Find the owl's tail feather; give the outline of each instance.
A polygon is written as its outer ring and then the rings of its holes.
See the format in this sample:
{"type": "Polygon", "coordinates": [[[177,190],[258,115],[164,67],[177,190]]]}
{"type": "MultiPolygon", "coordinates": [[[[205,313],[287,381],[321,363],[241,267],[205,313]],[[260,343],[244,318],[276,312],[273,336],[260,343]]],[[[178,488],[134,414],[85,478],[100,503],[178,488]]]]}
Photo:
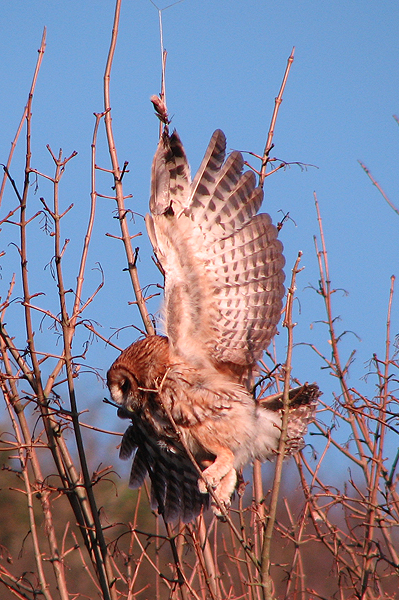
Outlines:
{"type": "Polygon", "coordinates": [[[120,458],[127,460],[135,452],[128,486],[137,490],[143,483],[148,472],[151,483],[151,508],[158,511],[163,517],[167,523],[177,521],[180,517],[184,523],[189,522],[199,515],[203,507],[207,508],[209,501],[208,495],[200,493],[197,483],[198,475],[193,465],[183,450],[166,444],[142,432],[139,426],[132,424],[124,434],[120,450],[120,458]]]}
{"type": "MultiPolygon", "coordinates": [[[[318,386],[314,383],[301,386],[290,390],[289,395],[289,415],[285,455],[289,456],[301,450],[305,446],[304,437],[310,423],[314,420],[318,399],[321,394],[318,386]]],[[[264,460],[273,457],[277,452],[281,430],[281,413],[283,406],[283,394],[277,394],[260,400],[257,408],[258,428],[258,433],[256,446],[257,458],[264,460]]]]}

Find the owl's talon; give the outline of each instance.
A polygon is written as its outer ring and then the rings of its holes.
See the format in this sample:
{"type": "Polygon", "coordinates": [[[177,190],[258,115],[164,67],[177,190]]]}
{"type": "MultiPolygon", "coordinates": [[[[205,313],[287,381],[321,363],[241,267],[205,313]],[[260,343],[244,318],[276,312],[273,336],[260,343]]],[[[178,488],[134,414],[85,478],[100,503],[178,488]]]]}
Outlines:
{"type": "Polygon", "coordinates": [[[204,494],[208,493],[207,487],[205,481],[204,482],[201,478],[198,482],[198,486],[200,493],[204,494]]]}
{"type": "Polygon", "coordinates": [[[220,504],[218,504],[214,502],[211,503],[212,510],[215,515],[219,520],[224,521],[226,520],[225,516],[221,509],[221,506],[226,511],[230,508],[231,504],[231,503],[230,499],[224,498],[226,499],[219,499],[218,497],[219,503],[220,504]]]}
{"type": "Polygon", "coordinates": [[[219,482],[215,481],[215,479],[213,478],[204,478],[207,480],[201,479],[198,480],[198,486],[200,493],[204,494],[208,493],[208,486],[209,486],[213,489],[217,488],[219,482]]]}

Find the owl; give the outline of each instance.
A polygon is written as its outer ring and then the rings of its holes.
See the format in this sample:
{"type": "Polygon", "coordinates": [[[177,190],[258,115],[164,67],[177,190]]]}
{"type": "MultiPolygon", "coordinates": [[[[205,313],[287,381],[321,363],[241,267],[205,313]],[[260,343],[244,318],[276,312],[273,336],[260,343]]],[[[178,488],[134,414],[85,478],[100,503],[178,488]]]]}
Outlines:
{"type": "MultiPolygon", "coordinates": [[[[283,248],[269,214],[258,214],[263,198],[263,190],[257,186],[254,171],[243,171],[244,163],[241,152],[231,152],[226,159],[226,138],[221,130],[215,131],[193,182],[184,148],[176,130],[170,135],[166,124],[152,164],[150,214],[146,218],[147,231],[165,278],[163,314],[164,336],[152,335],[138,340],[121,353],[108,371],[107,382],[112,399],[119,407],[118,416],[132,420],[122,439],[120,456],[123,460],[134,456],[129,485],[134,488],[140,487],[148,473],[151,483],[151,505],[169,522],[181,519],[185,522],[192,521],[209,502],[209,494],[216,514],[228,508],[237,483],[237,475],[244,466],[255,459],[263,461],[276,455],[281,431],[281,399],[263,403],[255,399],[252,390],[257,363],[275,334],[281,314],[284,294],[283,248]]],[[[288,454],[301,449],[309,420],[313,418],[318,392],[317,386],[308,386],[291,395],[287,448],[288,454]]]]}

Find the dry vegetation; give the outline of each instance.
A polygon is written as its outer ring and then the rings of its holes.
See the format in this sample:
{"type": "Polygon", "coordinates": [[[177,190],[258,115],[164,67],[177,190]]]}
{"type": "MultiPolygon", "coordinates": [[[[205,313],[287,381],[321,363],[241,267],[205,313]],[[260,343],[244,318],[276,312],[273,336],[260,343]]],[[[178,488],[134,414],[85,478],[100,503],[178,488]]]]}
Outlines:
{"type": "MultiPolygon", "coordinates": [[[[399,582],[398,407],[398,359],[389,329],[394,287],[393,278],[387,314],[385,355],[371,357],[367,397],[348,382],[348,370],[352,357],[342,359],[332,303],[334,292],[329,272],[321,219],[316,199],[319,234],[314,244],[321,277],[315,292],[324,304],[331,351],[327,357],[312,348],[337,382],[335,398],[322,397],[316,423],[311,427],[317,452],[307,449],[286,465],[279,454],[272,481],[263,481],[259,464],[245,475],[251,482],[243,484],[225,522],[218,521],[208,512],[191,525],[166,526],[149,508],[147,487],[133,494],[113,475],[112,466],[91,470],[87,458],[101,433],[93,427],[82,434],[82,405],[75,388],[80,368],[86,357],[75,342],[78,327],[101,337],[91,319],[91,303],[103,285],[87,298],[83,288],[89,243],[96,232],[94,219],[96,200],[96,153],[98,128],[105,125],[111,161],[109,168],[128,268],[145,328],[152,331],[138,279],[135,251],[132,246],[123,190],[124,168],[119,165],[113,138],[110,108],[109,83],[118,27],[119,5],[117,1],[113,36],[104,80],[105,110],[96,116],[92,148],[92,181],[91,210],[74,290],[66,289],[64,275],[68,232],[62,231],[63,218],[71,208],[59,205],[60,180],[73,155],[65,158],[49,149],[54,165],[53,174],[38,173],[31,166],[31,103],[45,47],[44,36],[27,104],[4,173],[1,197],[5,191],[13,198],[13,208],[1,216],[1,228],[12,228],[19,261],[15,276],[0,301],[0,380],[7,413],[0,438],[1,483],[0,496],[0,594],[2,598],[39,599],[100,598],[118,600],[123,598],[278,599],[355,598],[367,600],[396,597],[399,582]],[[53,276],[55,295],[41,297],[34,269],[28,271],[28,259],[43,217],[54,246],[47,260],[53,276]],[[43,209],[35,214],[30,203],[32,177],[50,180],[53,192],[52,204],[41,198],[43,209]],[[25,172],[13,174],[11,157],[23,130],[26,148],[25,172]],[[336,483],[330,469],[335,460],[346,466],[347,480],[336,483]],[[42,318],[53,327],[53,339],[43,332],[42,318]]],[[[299,264],[299,257],[289,287],[284,323],[288,337],[286,362],[277,368],[271,354],[265,358],[263,382],[256,389],[260,397],[299,384],[289,380],[293,333],[291,310],[299,264]]],[[[277,168],[269,159],[275,121],[291,62],[291,55],[276,104],[260,172],[261,181],[277,168]]],[[[116,460],[115,438],[110,438],[116,460]]]]}

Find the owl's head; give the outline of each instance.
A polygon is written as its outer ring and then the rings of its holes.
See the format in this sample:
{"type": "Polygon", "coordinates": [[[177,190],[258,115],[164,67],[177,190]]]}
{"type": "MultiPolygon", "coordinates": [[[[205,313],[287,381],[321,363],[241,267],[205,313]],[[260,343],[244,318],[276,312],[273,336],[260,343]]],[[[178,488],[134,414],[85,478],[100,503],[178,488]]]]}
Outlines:
{"type": "Polygon", "coordinates": [[[137,379],[133,373],[122,365],[115,365],[115,362],[107,373],[107,384],[113,401],[118,404],[132,410],[136,409],[141,395],[139,392],[139,384],[137,379]]]}
{"type": "Polygon", "coordinates": [[[167,338],[155,335],[137,341],[124,350],[112,365],[107,374],[107,383],[113,402],[133,411],[139,408],[149,393],[155,392],[166,372],[169,362],[169,351],[167,338]]]}

